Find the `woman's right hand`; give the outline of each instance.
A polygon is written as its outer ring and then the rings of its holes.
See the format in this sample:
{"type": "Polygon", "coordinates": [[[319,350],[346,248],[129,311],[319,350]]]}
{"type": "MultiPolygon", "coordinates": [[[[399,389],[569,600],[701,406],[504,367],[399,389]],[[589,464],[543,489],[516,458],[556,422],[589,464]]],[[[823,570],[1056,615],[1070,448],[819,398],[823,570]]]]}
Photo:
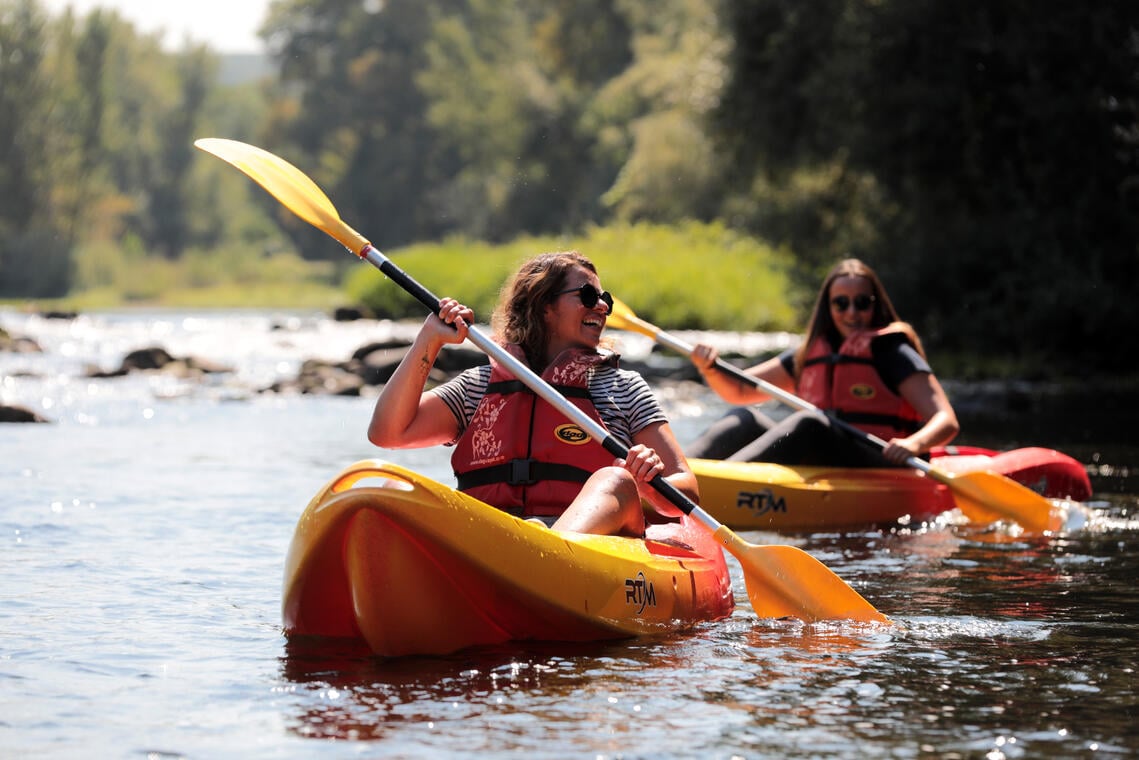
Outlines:
{"type": "Polygon", "coordinates": [[[444,343],[461,343],[467,338],[469,327],[474,321],[473,310],[451,298],[441,298],[439,302],[440,308],[438,313],[429,316],[421,329],[444,343]]]}
{"type": "Polygon", "coordinates": [[[471,309],[450,298],[439,300],[439,311],[426,319],[415,340],[378,396],[368,431],[368,438],[376,446],[393,449],[429,446],[453,441],[459,432],[456,419],[441,399],[433,394],[424,394],[424,387],[435,360],[444,344],[461,342],[466,339],[474,317],[471,309]]]}

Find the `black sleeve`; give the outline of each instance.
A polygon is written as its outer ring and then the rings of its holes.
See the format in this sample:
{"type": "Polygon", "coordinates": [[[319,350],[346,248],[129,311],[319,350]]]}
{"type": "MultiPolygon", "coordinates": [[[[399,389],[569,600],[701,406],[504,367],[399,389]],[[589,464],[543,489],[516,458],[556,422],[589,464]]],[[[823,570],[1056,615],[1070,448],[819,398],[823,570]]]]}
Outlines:
{"type": "Polygon", "coordinates": [[[903,334],[883,336],[872,343],[872,351],[874,364],[884,383],[896,394],[902,382],[915,372],[933,373],[928,363],[906,339],[903,334]]]}
{"type": "Polygon", "coordinates": [[[794,348],[790,348],[783,351],[779,356],[780,363],[789,376],[794,377],[794,360],[795,354],[798,349],[794,348]]]}

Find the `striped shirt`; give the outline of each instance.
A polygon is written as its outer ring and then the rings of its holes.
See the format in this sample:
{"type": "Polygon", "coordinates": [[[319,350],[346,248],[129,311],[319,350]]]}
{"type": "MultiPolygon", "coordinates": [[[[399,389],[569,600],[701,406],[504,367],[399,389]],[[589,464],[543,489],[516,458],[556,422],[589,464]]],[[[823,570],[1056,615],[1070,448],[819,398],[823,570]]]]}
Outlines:
{"type": "MultiPolygon", "coordinates": [[[[667,418],[647,382],[636,372],[602,364],[591,369],[587,382],[588,390],[602,422],[611,435],[627,448],[633,446],[633,437],[652,423],[667,422],[667,418]]],[[[467,370],[445,383],[429,391],[439,396],[455,416],[459,429],[454,444],[470,422],[480,401],[486,393],[491,372],[491,365],[482,365],[467,370]]]]}

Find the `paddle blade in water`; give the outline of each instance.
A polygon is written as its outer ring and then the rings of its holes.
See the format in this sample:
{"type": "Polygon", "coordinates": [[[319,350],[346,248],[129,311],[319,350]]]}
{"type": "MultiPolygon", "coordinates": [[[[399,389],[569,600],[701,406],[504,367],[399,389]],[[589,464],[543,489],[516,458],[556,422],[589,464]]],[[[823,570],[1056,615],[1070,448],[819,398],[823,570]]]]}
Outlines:
{"type": "Polygon", "coordinates": [[[250,177],[301,219],[322,230],[359,256],[369,242],[343,222],[332,203],[320,188],[306,175],[287,161],[258,147],[237,141],[219,138],[204,138],[195,141],[195,146],[226,161],[250,177]]]}
{"type": "Polygon", "coordinates": [[[888,619],[837,575],[809,554],[795,547],[783,545],[756,546],[745,542],[727,528],[721,527],[715,534],[720,543],[739,561],[744,573],[748,595],[757,616],[771,618],[794,617],[810,622],[830,620],[888,623],[888,619]]]}
{"type": "Polygon", "coordinates": [[[1034,532],[1057,531],[1063,522],[1059,513],[1047,499],[1011,479],[990,471],[977,471],[955,475],[933,470],[929,472],[950,487],[961,511],[972,521],[986,523],[1002,520],[1014,521],[1029,531],[1034,532]]]}

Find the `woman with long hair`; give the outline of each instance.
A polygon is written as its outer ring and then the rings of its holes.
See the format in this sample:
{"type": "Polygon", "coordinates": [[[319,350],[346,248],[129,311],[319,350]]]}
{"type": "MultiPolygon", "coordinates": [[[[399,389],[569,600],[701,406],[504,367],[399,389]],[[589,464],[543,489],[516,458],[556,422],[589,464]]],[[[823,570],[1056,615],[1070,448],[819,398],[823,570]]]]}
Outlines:
{"type": "Polygon", "coordinates": [[[747,369],[746,373],[797,395],[863,431],[875,434],[889,443],[880,451],[834,427],[827,415],[808,411],[796,412],[777,423],[750,405],[770,398],[759,387],[714,369],[718,351],[705,343],[695,347],[691,359],[709,386],[725,401],[739,406],[712,425],[688,450],[689,457],[796,464],[842,466],[880,466],[904,463],[908,457],[925,455],[931,448],[948,443],[960,431],[955,412],[927,360],[920,340],[910,325],[901,321],[876,273],[859,259],[840,260],[827,274],[817,296],[802,345],[747,369]]]}

